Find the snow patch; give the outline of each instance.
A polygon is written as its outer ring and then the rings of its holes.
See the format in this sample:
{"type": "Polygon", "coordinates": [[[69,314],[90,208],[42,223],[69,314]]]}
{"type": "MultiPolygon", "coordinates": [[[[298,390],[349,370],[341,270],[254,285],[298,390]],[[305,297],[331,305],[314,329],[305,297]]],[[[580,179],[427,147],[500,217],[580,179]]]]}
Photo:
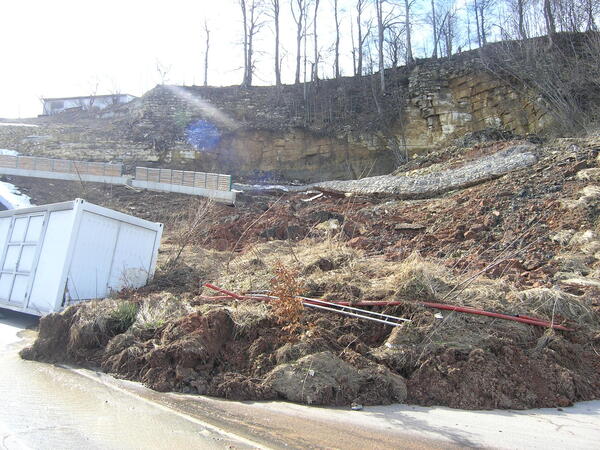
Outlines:
{"type": "Polygon", "coordinates": [[[25,127],[32,127],[36,128],[40,126],[34,124],[18,123],[12,123],[0,122],[0,126],[6,126],[25,127]]]}
{"type": "Polygon", "coordinates": [[[0,155],[17,156],[20,154],[17,151],[8,149],[0,149],[0,155]]]}
{"type": "Polygon", "coordinates": [[[32,206],[30,197],[20,192],[18,188],[14,185],[10,183],[6,182],[0,182],[0,203],[7,209],[18,209],[30,207],[32,206]]]}

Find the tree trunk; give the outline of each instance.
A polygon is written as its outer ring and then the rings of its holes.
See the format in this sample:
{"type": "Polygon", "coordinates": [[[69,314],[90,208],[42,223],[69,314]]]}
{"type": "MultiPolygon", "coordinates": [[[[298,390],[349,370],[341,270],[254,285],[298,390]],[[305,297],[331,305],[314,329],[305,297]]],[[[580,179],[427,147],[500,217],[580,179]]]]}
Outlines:
{"type": "Polygon", "coordinates": [[[586,3],[585,10],[586,8],[587,18],[587,31],[593,31],[597,30],[597,29],[594,18],[593,5],[595,0],[587,0],[586,3]]]}
{"type": "Polygon", "coordinates": [[[479,14],[481,23],[481,33],[482,43],[484,47],[487,43],[487,38],[485,30],[484,13],[484,8],[480,6],[480,10],[479,14]]]}
{"type": "Polygon", "coordinates": [[[520,39],[526,39],[527,37],[524,22],[524,1],[526,0],[517,0],[518,27],[519,35],[520,39]]]}
{"type": "Polygon", "coordinates": [[[376,8],[378,28],[378,58],[380,85],[381,92],[385,92],[385,75],[384,71],[383,42],[383,38],[384,34],[383,25],[382,0],[376,0],[376,8]]]}
{"type": "Polygon", "coordinates": [[[305,110],[308,115],[308,108],[307,101],[308,97],[307,86],[307,38],[306,40],[307,34],[307,21],[308,17],[305,14],[304,21],[304,42],[303,75],[303,96],[306,106],[305,110]]]}
{"type": "Polygon", "coordinates": [[[356,49],[357,51],[355,44],[353,26],[353,19],[352,16],[350,21],[351,33],[352,54],[353,66],[353,75],[357,77],[357,60],[356,49]]]}
{"type": "Polygon", "coordinates": [[[247,57],[248,49],[248,28],[247,17],[246,0],[239,0],[243,18],[243,22],[244,40],[243,44],[244,64],[244,73],[243,77],[242,86],[247,86],[248,72],[248,61],[247,57]]]}
{"type": "Polygon", "coordinates": [[[547,32],[550,37],[556,33],[556,28],[555,21],[550,0],[544,0],[543,7],[544,18],[545,20],[547,32]]]}
{"type": "Polygon", "coordinates": [[[294,12],[293,5],[294,0],[290,3],[292,11],[292,14],[296,23],[297,28],[296,39],[296,63],[295,80],[295,84],[300,84],[301,59],[301,49],[303,28],[304,8],[304,0],[295,0],[299,10],[297,17],[294,12]]]}
{"type": "Polygon", "coordinates": [[[336,33],[335,48],[335,58],[334,63],[335,73],[335,77],[337,80],[340,76],[339,63],[339,57],[340,35],[340,24],[338,14],[338,0],[334,0],[334,13],[336,33]]]}
{"type": "Polygon", "coordinates": [[[414,62],[413,52],[412,51],[411,32],[411,28],[410,9],[411,5],[409,0],[404,0],[405,8],[405,21],[406,43],[406,63],[410,64],[414,62]]]}
{"type": "Polygon", "coordinates": [[[203,83],[205,87],[209,84],[207,82],[208,66],[208,62],[209,44],[209,40],[210,32],[208,28],[206,20],[205,21],[204,25],[206,36],[205,48],[204,69],[204,83],[203,83]]]}
{"type": "Polygon", "coordinates": [[[431,0],[432,17],[433,35],[434,43],[434,47],[432,56],[433,58],[437,58],[438,54],[437,49],[438,42],[438,38],[437,33],[438,33],[437,26],[437,22],[435,10],[435,0],[431,0]]]}
{"type": "Polygon", "coordinates": [[[319,4],[319,0],[315,0],[314,18],[313,23],[314,45],[314,67],[313,80],[316,81],[318,80],[318,75],[319,55],[318,46],[317,23],[317,19],[319,4]]]}
{"type": "Polygon", "coordinates": [[[478,0],[474,0],[474,8],[476,21],[477,31],[477,36],[478,46],[482,48],[482,40],[480,27],[479,14],[479,7],[477,1],[478,0]]]}
{"type": "Polygon", "coordinates": [[[255,33],[254,30],[255,25],[254,18],[254,4],[251,11],[250,33],[249,31],[248,41],[247,70],[247,77],[246,86],[248,87],[252,86],[253,78],[253,38],[255,33]]]}
{"type": "Polygon", "coordinates": [[[363,48],[362,27],[361,23],[362,9],[362,0],[357,1],[357,19],[358,33],[357,64],[357,68],[356,75],[361,76],[363,69],[363,48]]]}
{"type": "Polygon", "coordinates": [[[273,0],[273,13],[275,29],[275,78],[276,86],[281,86],[281,74],[279,56],[279,43],[280,39],[279,20],[280,4],[279,0],[273,0]]]}

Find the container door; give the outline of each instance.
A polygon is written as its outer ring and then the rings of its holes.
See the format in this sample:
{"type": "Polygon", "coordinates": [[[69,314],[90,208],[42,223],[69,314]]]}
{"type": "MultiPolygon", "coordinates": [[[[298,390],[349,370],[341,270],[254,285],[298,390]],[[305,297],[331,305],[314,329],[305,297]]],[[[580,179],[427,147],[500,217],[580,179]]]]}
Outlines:
{"type": "Polygon", "coordinates": [[[36,268],[46,215],[45,213],[35,213],[37,214],[13,216],[4,242],[0,268],[0,300],[15,306],[26,307],[28,294],[31,288],[32,276],[36,268]]]}

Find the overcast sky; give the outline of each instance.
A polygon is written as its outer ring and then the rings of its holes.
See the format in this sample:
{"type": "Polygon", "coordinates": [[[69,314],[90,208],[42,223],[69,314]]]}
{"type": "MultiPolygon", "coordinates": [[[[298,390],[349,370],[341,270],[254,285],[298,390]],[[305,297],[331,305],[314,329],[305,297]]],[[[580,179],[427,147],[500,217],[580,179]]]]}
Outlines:
{"type": "MultiPolygon", "coordinates": [[[[2,64],[0,72],[0,117],[11,118],[36,116],[42,110],[39,98],[90,95],[98,84],[97,94],[120,92],[140,95],[161,81],[156,68],[158,62],[169,69],[167,81],[173,84],[201,84],[203,80],[203,57],[204,45],[203,22],[207,18],[211,32],[211,44],[209,66],[209,84],[217,86],[239,84],[242,78],[241,35],[241,15],[237,0],[104,0],[100,1],[78,0],[2,0],[2,12],[0,16],[0,47],[2,51],[2,64]]],[[[258,36],[258,67],[254,84],[273,84],[272,56],[273,34],[269,23],[258,36]]],[[[282,2],[282,52],[286,57],[283,64],[283,82],[293,82],[294,60],[294,32],[287,0],[282,2]]],[[[319,12],[319,40],[323,54],[327,53],[333,42],[331,0],[322,0],[319,12]]],[[[349,74],[352,69],[349,15],[346,11],[342,28],[342,62],[344,74],[349,74]]],[[[331,76],[331,65],[321,67],[331,76]]],[[[341,0],[339,4],[355,3],[341,0]]]]}

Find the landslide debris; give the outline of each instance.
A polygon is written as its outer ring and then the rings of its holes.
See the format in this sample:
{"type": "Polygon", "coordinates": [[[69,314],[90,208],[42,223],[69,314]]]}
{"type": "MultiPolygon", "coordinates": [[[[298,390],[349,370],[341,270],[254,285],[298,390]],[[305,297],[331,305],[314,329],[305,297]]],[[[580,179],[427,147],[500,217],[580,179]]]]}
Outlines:
{"type": "MultiPolygon", "coordinates": [[[[535,148],[536,163],[468,188],[454,190],[430,199],[402,200],[392,197],[324,195],[306,202],[315,194],[270,192],[242,194],[236,208],[203,204],[212,220],[183,247],[173,227],[185,227],[180,214],[185,199],[158,194],[142,194],[88,187],[89,192],[118,209],[156,220],[159,215],[168,219],[155,282],[144,288],[109,300],[87,302],[41,318],[38,340],[22,356],[51,362],[68,361],[99,368],[120,377],[141,381],[153,388],[247,400],[278,399],[321,405],[378,404],[397,402],[469,408],[521,408],[561,406],[600,397],[600,186],[590,177],[599,166],[600,140],[564,139],[535,148]],[[224,298],[198,286],[207,281],[240,293],[269,291],[278,264],[294,268],[307,296],[354,303],[367,300],[400,301],[400,305],[373,309],[412,320],[397,328],[351,317],[305,309],[295,331],[285,331],[269,303],[224,298]],[[536,317],[575,329],[570,333],[505,320],[426,308],[425,300],[536,317]],[[128,309],[121,304],[136,305],[134,320],[124,323],[128,309]],[[177,267],[165,265],[178,251],[181,255],[177,267]]],[[[420,174],[450,169],[518,143],[485,143],[457,155],[454,150],[412,163],[420,174]]],[[[28,195],[42,190],[32,184],[28,195]]]]}

